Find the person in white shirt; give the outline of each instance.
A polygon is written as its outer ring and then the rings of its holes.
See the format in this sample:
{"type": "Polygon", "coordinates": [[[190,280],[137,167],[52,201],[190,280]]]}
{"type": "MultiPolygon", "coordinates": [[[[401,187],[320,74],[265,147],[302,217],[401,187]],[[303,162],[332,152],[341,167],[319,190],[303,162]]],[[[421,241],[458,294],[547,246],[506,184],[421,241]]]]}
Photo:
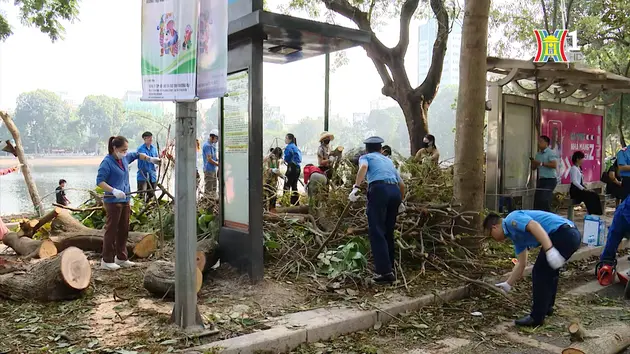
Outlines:
{"type": "Polygon", "coordinates": [[[587,208],[588,214],[595,215],[603,215],[600,199],[597,193],[589,190],[583,185],[583,175],[581,167],[585,156],[582,151],[575,151],[572,156],[572,162],[573,164],[570,169],[570,177],[571,183],[569,191],[571,199],[579,203],[584,202],[587,208]]]}

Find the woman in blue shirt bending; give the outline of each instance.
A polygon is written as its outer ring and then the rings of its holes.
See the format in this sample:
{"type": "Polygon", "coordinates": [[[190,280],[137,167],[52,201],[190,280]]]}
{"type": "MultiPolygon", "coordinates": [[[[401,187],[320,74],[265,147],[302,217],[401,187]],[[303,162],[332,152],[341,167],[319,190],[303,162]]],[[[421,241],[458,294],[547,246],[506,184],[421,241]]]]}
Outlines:
{"type": "Polygon", "coordinates": [[[122,267],[130,267],[135,264],[128,260],[126,244],[128,239],[130,211],[129,203],[130,199],[129,164],[138,159],[147,161],[153,164],[160,164],[160,159],[136,152],[128,153],[128,141],[124,136],[109,137],[108,146],[108,154],[101,163],[99,167],[96,181],[97,185],[105,191],[104,203],[107,215],[103,245],[101,269],[116,270],[122,267]]]}
{"type": "Polygon", "coordinates": [[[292,190],[291,199],[291,205],[299,205],[298,183],[301,172],[302,155],[300,150],[297,146],[297,142],[295,136],[290,133],[285,136],[285,142],[287,145],[284,152],[284,160],[288,167],[285,175],[287,179],[284,185],[284,190],[287,191],[292,190]]]}

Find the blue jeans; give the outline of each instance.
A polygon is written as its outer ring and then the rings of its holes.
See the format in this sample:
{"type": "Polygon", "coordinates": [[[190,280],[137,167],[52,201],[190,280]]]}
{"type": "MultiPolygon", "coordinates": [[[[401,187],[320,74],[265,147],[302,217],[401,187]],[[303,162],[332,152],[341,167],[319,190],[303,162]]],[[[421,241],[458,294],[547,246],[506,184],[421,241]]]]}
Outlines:
{"type": "MultiPolygon", "coordinates": [[[[541,323],[550,309],[553,308],[557,291],[559,276],[559,270],[555,270],[550,267],[547,261],[545,251],[541,249],[533,268],[532,272],[533,294],[533,301],[531,315],[534,320],[541,323]]],[[[581,235],[577,228],[566,225],[549,235],[553,246],[567,260],[579,249],[581,242],[581,235]]]]}
{"type": "Polygon", "coordinates": [[[557,178],[540,178],[537,182],[534,198],[534,205],[533,209],[538,210],[550,212],[551,210],[551,202],[553,198],[553,192],[557,184],[557,178]]]}
{"type": "Polygon", "coordinates": [[[630,215],[630,210],[626,210],[625,203],[619,206],[616,210],[611,224],[608,230],[606,243],[603,251],[600,257],[600,261],[611,264],[615,261],[618,248],[622,240],[627,233],[630,232],[630,222],[627,220],[630,215]]]}
{"type": "Polygon", "coordinates": [[[394,233],[398,209],[401,203],[402,199],[401,193],[398,185],[374,182],[369,184],[367,196],[368,200],[367,205],[367,213],[370,243],[375,265],[375,272],[380,275],[384,275],[393,272],[395,256],[394,244],[394,233]]]}

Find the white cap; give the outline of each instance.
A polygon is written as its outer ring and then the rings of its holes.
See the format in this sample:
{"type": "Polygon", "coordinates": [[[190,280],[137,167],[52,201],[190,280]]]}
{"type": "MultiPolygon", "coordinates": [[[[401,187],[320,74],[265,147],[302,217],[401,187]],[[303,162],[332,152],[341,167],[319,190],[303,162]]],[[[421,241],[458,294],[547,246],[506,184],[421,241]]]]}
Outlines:
{"type": "Polygon", "coordinates": [[[219,137],[219,133],[218,129],[213,129],[210,131],[210,135],[213,135],[219,137]]]}

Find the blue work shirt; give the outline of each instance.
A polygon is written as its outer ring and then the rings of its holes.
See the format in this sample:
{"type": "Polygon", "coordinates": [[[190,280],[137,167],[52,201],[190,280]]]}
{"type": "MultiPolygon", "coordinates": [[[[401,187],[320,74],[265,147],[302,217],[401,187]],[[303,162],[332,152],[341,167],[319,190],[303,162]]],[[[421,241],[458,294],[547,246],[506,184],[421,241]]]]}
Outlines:
{"type": "Polygon", "coordinates": [[[526,230],[527,224],[532,220],[538,222],[548,235],[556,231],[562,226],[566,224],[574,226],[573,222],[556,214],[548,212],[533,210],[518,210],[510,213],[503,221],[502,225],[505,236],[513,241],[515,253],[517,256],[525,250],[530,248],[534,248],[541,245],[532,234],[526,230]]]}
{"type": "Polygon", "coordinates": [[[389,184],[398,184],[401,179],[399,172],[394,166],[393,161],[379,152],[373,152],[362,156],[359,159],[359,165],[361,166],[365,165],[368,167],[366,177],[368,184],[377,181],[382,181],[389,184]]]}
{"type": "Polygon", "coordinates": [[[284,151],[284,160],[287,164],[292,163],[294,163],[299,169],[302,161],[302,156],[301,152],[297,146],[293,143],[289,143],[286,147],[284,151]]]}
{"type": "MultiPolygon", "coordinates": [[[[147,161],[142,160],[138,160],[138,166],[137,181],[146,181],[145,176],[149,178],[152,183],[155,183],[157,180],[156,168],[154,164],[147,161]]],[[[150,157],[158,158],[158,152],[155,146],[151,145],[148,147],[144,144],[138,147],[137,152],[142,153],[150,157]]]]}
{"type": "MultiPolygon", "coordinates": [[[[138,159],[139,155],[137,152],[127,153],[127,154],[122,160],[122,167],[112,155],[108,155],[104,158],[99,167],[96,182],[97,185],[104,182],[113,188],[120,190],[127,194],[131,193],[129,181],[129,164],[138,159]]],[[[118,199],[112,196],[111,192],[105,192],[104,203],[122,203],[129,202],[130,198],[129,194],[125,199],[118,199]]]]}
{"type": "Polygon", "coordinates": [[[206,141],[203,146],[202,149],[203,166],[204,172],[214,172],[217,170],[217,166],[209,162],[208,155],[213,161],[218,162],[217,151],[216,144],[209,141],[206,141]]]}
{"type": "MultiPolygon", "coordinates": [[[[630,165],[630,151],[626,148],[622,148],[617,154],[617,162],[619,166],[623,166],[630,165]]],[[[620,169],[619,172],[621,177],[630,177],[630,171],[624,171],[620,169]]]]}
{"type": "Polygon", "coordinates": [[[551,168],[543,166],[542,167],[542,163],[548,163],[552,161],[557,161],[558,158],[553,150],[548,147],[541,152],[538,152],[535,157],[535,160],[541,162],[541,164],[538,168],[538,178],[557,178],[556,168],[551,168]]]}

